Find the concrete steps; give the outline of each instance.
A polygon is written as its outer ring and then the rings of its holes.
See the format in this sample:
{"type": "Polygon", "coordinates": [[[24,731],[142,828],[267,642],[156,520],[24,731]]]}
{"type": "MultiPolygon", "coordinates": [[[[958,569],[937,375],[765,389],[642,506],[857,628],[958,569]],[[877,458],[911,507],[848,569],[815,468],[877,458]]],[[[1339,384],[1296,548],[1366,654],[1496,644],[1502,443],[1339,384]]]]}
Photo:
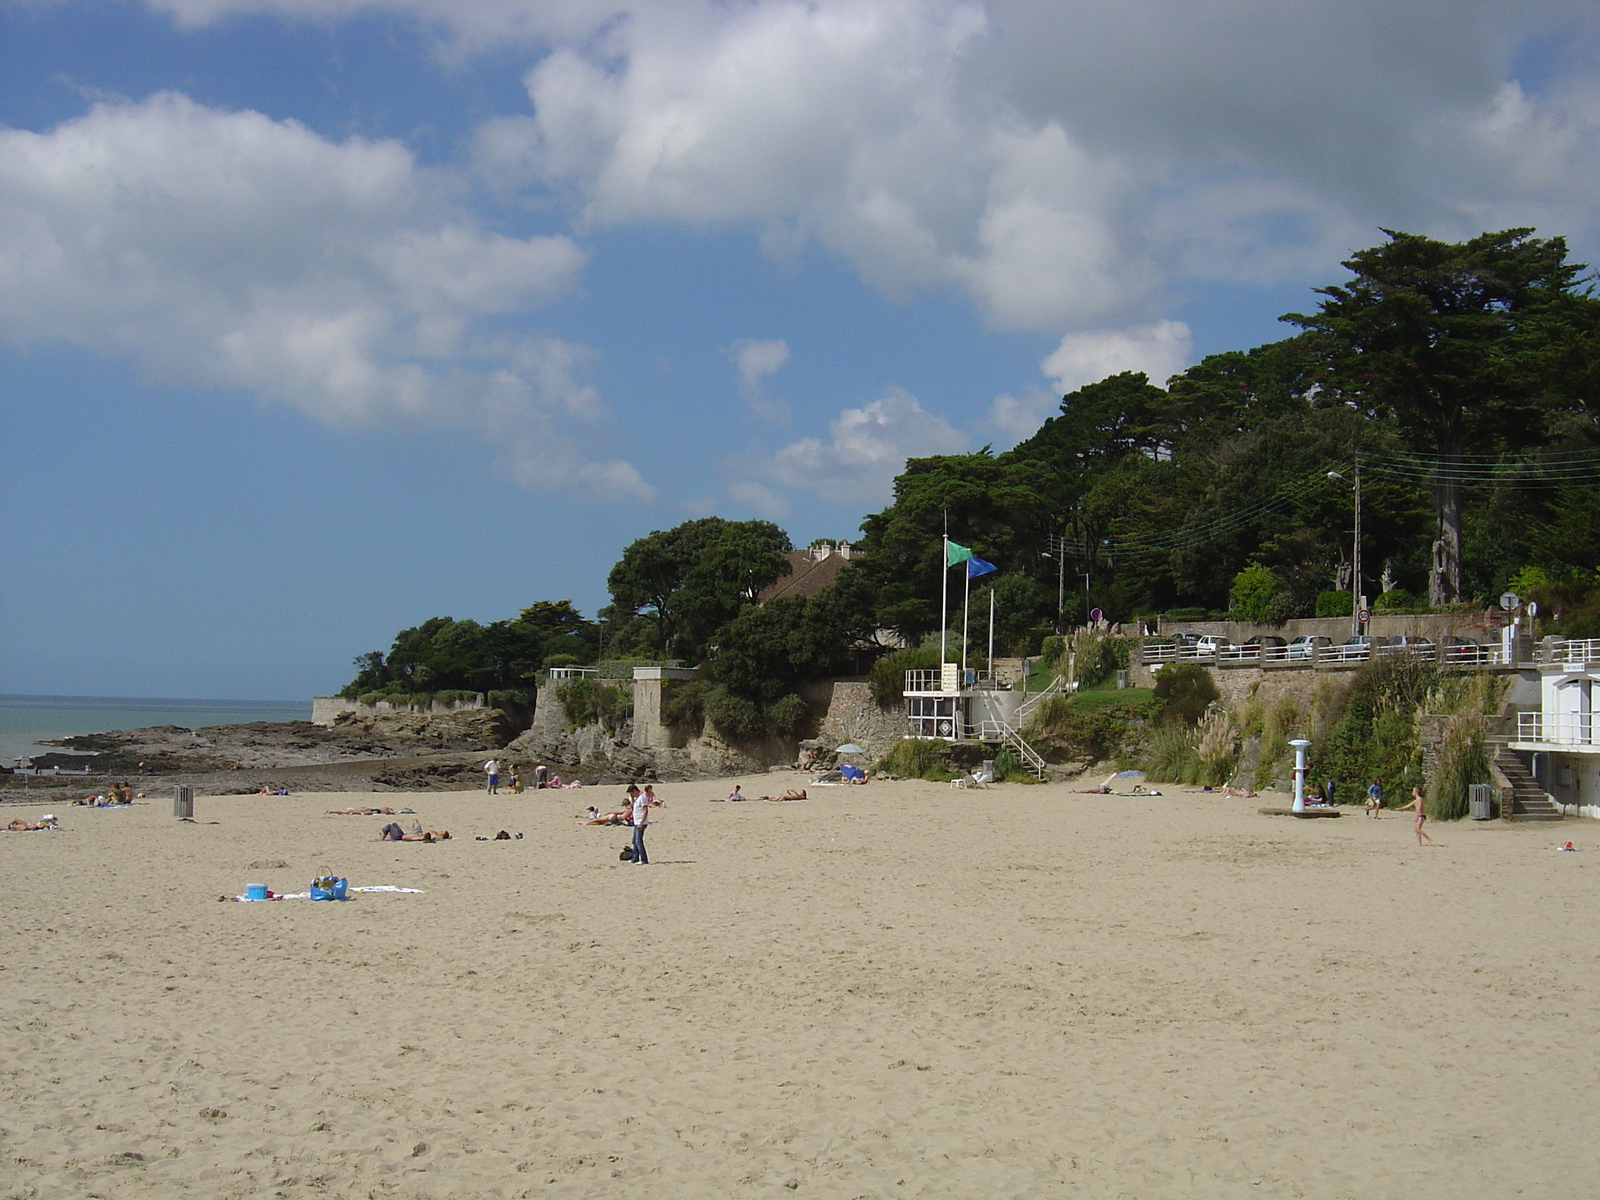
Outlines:
{"type": "Polygon", "coordinates": [[[1504,814],[1508,819],[1518,821],[1560,821],[1564,819],[1562,811],[1533,778],[1518,756],[1508,748],[1498,747],[1494,754],[1494,763],[1512,786],[1513,794],[1510,813],[1504,814]]]}

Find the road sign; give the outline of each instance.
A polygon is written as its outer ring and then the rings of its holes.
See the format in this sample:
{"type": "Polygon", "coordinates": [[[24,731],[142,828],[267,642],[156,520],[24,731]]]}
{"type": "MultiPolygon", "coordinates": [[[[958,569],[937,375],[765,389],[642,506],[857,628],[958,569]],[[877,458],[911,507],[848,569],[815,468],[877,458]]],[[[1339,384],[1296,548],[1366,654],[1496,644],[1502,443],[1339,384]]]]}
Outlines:
{"type": "Polygon", "coordinates": [[[1090,620],[1097,622],[1103,619],[1103,611],[1099,608],[1093,608],[1089,614],[1090,620]]]}
{"type": "Polygon", "coordinates": [[[1505,610],[1511,610],[1517,607],[1520,602],[1519,596],[1515,593],[1507,592],[1500,597],[1500,607],[1505,610]]]}
{"type": "Polygon", "coordinates": [[[1527,612],[1530,617],[1537,616],[1539,609],[1537,602],[1530,602],[1527,606],[1527,612]]]}
{"type": "Polygon", "coordinates": [[[1371,619],[1371,612],[1367,609],[1362,609],[1357,612],[1357,618],[1360,623],[1364,624],[1371,619]]]}

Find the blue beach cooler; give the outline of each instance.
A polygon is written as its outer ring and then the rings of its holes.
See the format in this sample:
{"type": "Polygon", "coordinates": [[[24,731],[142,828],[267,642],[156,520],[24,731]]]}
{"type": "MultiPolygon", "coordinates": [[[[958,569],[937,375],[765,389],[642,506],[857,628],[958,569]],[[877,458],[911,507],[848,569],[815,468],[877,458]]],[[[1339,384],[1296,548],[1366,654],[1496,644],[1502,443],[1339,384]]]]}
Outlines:
{"type": "Polygon", "coordinates": [[[253,901],[265,901],[268,897],[268,889],[265,883],[249,883],[246,888],[245,899],[253,901]]]}

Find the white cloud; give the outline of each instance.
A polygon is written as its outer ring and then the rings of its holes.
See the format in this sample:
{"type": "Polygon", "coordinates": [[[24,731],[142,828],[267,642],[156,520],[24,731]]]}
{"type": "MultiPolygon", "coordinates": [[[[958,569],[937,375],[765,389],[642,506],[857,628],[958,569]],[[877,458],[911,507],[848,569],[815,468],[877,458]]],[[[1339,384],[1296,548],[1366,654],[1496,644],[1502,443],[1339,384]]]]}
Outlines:
{"type": "Polygon", "coordinates": [[[591,225],[647,221],[755,224],[768,251],[790,258],[809,240],[829,248],[875,286],[897,296],[921,287],[961,287],[995,324],[1060,332],[1116,328],[1157,320],[1174,275],[1259,283],[1324,277],[1348,251],[1375,241],[1380,224],[1451,238],[1526,222],[1568,234],[1589,257],[1600,232],[1592,197],[1600,186],[1600,93],[1591,70],[1600,12],[1569,0],[1410,0],[1403,4],[1354,4],[1339,0],[1083,0],[1053,4],[1022,0],[480,0],[149,0],[191,27],[244,11],[329,21],[381,8],[409,16],[460,54],[495,43],[527,47],[530,113],[506,114],[482,125],[475,140],[478,177],[503,189],[553,192],[591,225]],[[1524,48],[1543,36],[1543,78],[1535,90],[1512,79],[1524,48]]]}
{"type": "Polygon", "coordinates": [[[729,498],[736,504],[753,512],[759,517],[775,521],[784,520],[792,513],[793,507],[790,502],[773,490],[761,484],[746,479],[730,483],[727,489],[729,498]]]}
{"type": "Polygon", "coordinates": [[[730,495],[753,508],[764,499],[755,488],[778,500],[774,487],[813,493],[832,501],[882,501],[888,497],[893,479],[903,468],[907,458],[966,451],[968,438],[941,417],[926,411],[912,394],[899,387],[889,387],[883,396],[859,408],[845,408],[830,424],[828,442],[811,436],[785,445],[759,466],[755,474],[760,481],[740,480],[730,486],[730,495]]]}
{"type": "Polygon", "coordinates": [[[1149,325],[1122,329],[1070,334],[1064,337],[1057,349],[1040,361],[1041,371],[1053,381],[1058,392],[1065,393],[1122,371],[1144,371],[1157,386],[1163,386],[1170,376],[1190,365],[1192,345],[1188,326],[1182,322],[1162,321],[1149,325]]]}
{"type": "Polygon", "coordinates": [[[769,420],[784,421],[789,420],[790,412],[787,402],[768,393],[765,380],[777,371],[789,358],[789,346],[781,339],[752,340],[741,339],[728,348],[727,353],[734,362],[738,373],[741,394],[755,414],[769,420]]]}
{"type": "Polygon", "coordinates": [[[1060,396],[1042,388],[1032,387],[1019,396],[1007,393],[995,397],[990,406],[987,416],[988,423],[998,430],[1011,445],[1032,435],[1046,418],[1053,415],[1060,396]]]}
{"type": "Polygon", "coordinates": [[[20,344],[59,340],[130,358],[158,380],[252,389],[336,426],[444,426],[474,430],[504,449],[516,477],[541,485],[643,499],[652,491],[628,463],[591,463],[584,443],[595,441],[603,407],[593,388],[576,379],[585,351],[551,338],[489,339],[479,331],[482,317],[522,311],[569,289],[583,266],[584,253],[565,236],[516,238],[484,231],[456,208],[446,181],[418,168],[407,150],[391,141],[327,141],[294,122],[204,107],[178,94],[163,92],[141,103],[106,103],[46,133],[0,129],[0,335],[20,344]]]}

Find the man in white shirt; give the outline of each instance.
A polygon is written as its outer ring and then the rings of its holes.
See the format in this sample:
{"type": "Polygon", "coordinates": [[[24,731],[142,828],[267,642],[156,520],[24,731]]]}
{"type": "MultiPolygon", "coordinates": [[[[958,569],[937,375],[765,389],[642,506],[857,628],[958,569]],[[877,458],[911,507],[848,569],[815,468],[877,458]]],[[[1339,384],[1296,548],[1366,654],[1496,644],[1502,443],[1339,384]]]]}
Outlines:
{"type": "Polygon", "coordinates": [[[497,794],[499,783],[499,765],[497,759],[492,758],[485,763],[484,768],[486,775],[487,791],[491,794],[497,794]]]}
{"type": "Polygon", "coordinates": [[[652,807],[660,807],[662,802],[654,796],[653,785],[647,784],[643,792],[635,795],[633,799],[632,818],[634,828],[633,843],[634,854],[633,863],[641,865],[649,863],[644,841],[645,826],[650,823],[647,818],[648,810],[652,807]]]}

